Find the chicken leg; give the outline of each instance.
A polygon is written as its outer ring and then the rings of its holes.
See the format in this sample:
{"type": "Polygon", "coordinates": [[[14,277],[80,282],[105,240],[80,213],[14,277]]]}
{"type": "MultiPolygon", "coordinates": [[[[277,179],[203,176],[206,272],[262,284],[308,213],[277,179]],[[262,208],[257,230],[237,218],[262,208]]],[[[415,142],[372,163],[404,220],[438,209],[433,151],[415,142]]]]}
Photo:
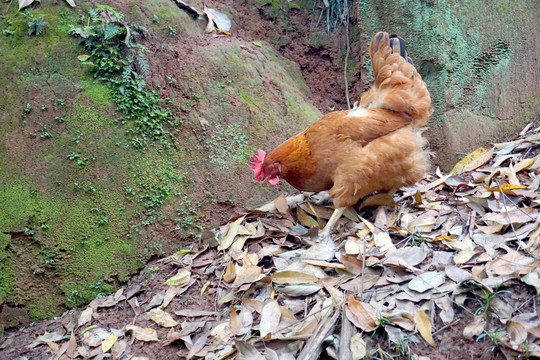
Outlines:
{"type": "Polygon", "coordinates": [[[320,231],[318,237],[320,242],[321,241],[325,241],[331,240],[330,234],[337,222],[341,217],[345,211],[346,207],[342,207],[340,208],[336,208],[332,214],[325,227],[320,231]]]}

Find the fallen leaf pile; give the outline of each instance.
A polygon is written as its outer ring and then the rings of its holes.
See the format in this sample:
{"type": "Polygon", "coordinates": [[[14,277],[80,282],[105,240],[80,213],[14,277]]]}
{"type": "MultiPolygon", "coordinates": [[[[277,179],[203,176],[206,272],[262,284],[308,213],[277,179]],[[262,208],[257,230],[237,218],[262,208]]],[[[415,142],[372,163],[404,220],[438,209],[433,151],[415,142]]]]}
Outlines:
{"type": "MultiPolygon", "coordinates": [[[[364,200],[358,211],[349,209],[339,223],[332,242],[317,242],[317,230],[330,216],[333,209],[324,204],[325,194],[303,194],[287,199],[281,196],[268,206],[241,214],[220,228],[204,232],[199,243],[145,268],[143,275],[112,295],[95,300],[84,310],[63,315],[55,332],[42,333],[27,348],[49,348],[53,359],[91,358],[133,359],[160,358],[160,349],[173,348],[179,359],[317,359],[322,352],[333,359],[389,358],[393,355],[426,359],[437,354],[445,332],[461,321],[460,336],[472,342],[484,341],[482,346],[510,357],[540,355],[540,318],[535,311],[540,286],[540,219],[538,212],[540,201],[540,129],[528,125],[517,140],[479,149],[467,156],[448,175],[438,171],[417,186],[403,189],[394,194],[376,194],[364,200]],[[109,327],[114,307],[122,307],[126,315],[122,327],[109,327]],[[150,281],[156,273],[169,272],[159,285],[150,281]]],[[[0,349],[6,349],[14,340],[8,337],[0,349]]]]}

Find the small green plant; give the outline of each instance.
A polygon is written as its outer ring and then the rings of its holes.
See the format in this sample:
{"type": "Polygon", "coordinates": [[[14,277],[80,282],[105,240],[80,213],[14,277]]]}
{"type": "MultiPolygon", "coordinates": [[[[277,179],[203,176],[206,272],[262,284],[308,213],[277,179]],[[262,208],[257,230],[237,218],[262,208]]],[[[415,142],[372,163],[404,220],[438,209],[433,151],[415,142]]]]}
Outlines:
{"type": "Polygon", "coordinates": [[[144,55],[148,50],[143,45],[136,43],[136,37],[147,32],[146,28],[137,25],[124,23],[122,14],[111,7],[101,5],[94,9],[89,10],[90,20],[88,25],[82,28],[71,25],[70,34],[82,38],[81,43],[91,62],[86,63],[93,65],[94,77],[101,79],[110,87],[118,109],[125,115],[125,119],[120,122],[130,127],[125,132],[132,135],[131,145],[138,150],[145,150],[149,144],[157,140],[167,147],[171,146],[174,141],[173,135],[167,130],[168,126],[174,127],[178,122],[172,118],[170,111],[162,106],[160,96],[155,92],[146,90],[146,83],[143,78],[149,74],[149,65],[144,55]],[[104,21],[115,17],[118,21],[104,21]]]}
{"type": "Polygon", "coordinates": [[[42,19],[43,15],[41,14],[36,16],[32,10],[27,10],[22,13],[22,15],[27,21],[28,31],[28,35],[40,35],[43,33],[44,29],[48,24],[49,23],[42,19]]]}
{"type": "Polygon", "coordinates": [[[153,14],[152,18],[152,22],[156,24],[159,24],[159,17],[155,14],[153,14]]]}
{"type": "Polygon", "coordinates": [[[3,29],[2,31],[5,37],[6,36],[10,36],[14,34],[14,31],[7,29],[3,29]]]}
{"type": "Polygon", "coordinates": [[[46,105],[42,105],[41,108],[42,112],[43,111],[47,110],[48,107],[46,105]]]}
{"type": "Polygon", "coordinates": [[[177,31],[176,28],[169,26],[168,25],[169,35],[171,36],[175,36],[177,35],[177,31]]]}
{"type": "Polygon", "coordinates": [[[501,333],[505,334],[506,332],[505,330],[498,328],[493,331],[485,331],[477,337],[476,341],[478,342],[486,338],[490,340],[491,341],[491,345],[487,347],[484,351],[487,352],[495,352],[502,344],[500,340],[499,339],[499,334],[501,333]]]}
{"type": "Polygon", "coordinates": [[[55,116],[55,120],[59,123],[63,123],[65,121],[65,117],[61,116],[63,117],[55,116]]]}
{"type": "Polygon", "coordinates": [[[58,98],[57,100],[57,104],[61,106],[65,106],[65,100],[61,98],[58,98]]]}
{"type": "Polygon", "coordinates": [[[45,125],[43,125],[40,131],[41,131],[41,133],[40,137],[45,139],[49,139],[52,138],[52,134],[47,130],[47,126],[45,125]]]}
{"type": "Polygon", "coordinates": [[[507,290],[498,290],[498,286],[497,288],[496,286],[493,293],[491,293],[487,290],[483,288],[481,288],[482,291],[484,296],[483,299],[478,299],[479,305],[480,305],[475,314],[477,315],[482,314],[485,319],[487,318],[491,309],[493,301],[498,295],[499,295],[510,292],[507,290]]]}
{"type": "Polygon", "coordinates": [[[25,106],[24,112],[27,114],[31,112],[32,110],[32,105],[29,103],[27,103],[26,108],[25,106]]]}

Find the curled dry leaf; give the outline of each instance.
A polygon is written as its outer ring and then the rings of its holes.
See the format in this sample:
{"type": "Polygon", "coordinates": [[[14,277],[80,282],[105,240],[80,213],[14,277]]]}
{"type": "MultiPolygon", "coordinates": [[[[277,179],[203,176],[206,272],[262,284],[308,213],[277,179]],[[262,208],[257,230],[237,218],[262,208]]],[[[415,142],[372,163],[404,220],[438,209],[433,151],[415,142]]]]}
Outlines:
{"type": "Polygon", "coordinates": [[[248,265],[242,267],[238,272],[234,281],[233,286],[238,287],[244,284],[250,284],[263,278],[265,275],[261,274],[262,268],[258,266],[248,265]]]}
{"type": "Polygon", "coordinates": [[[527,330],[525,326],[521,323],[516,321],[510,321],[508,324],[507,329],[509,336],[509,340],[513,350],[517,350],[521,344],[523,344],[527,339],[527,330]]]}
{"type": "Polygon", "coordinates": [[[225,250],[229,248],[232,244],[235,238],[238,233],[240,226],[240,225],[243,221],[245,217],[246,216],[242,216],[234,221],[235,222],[230,223],[229,229],[226,234],[219,242],[218,250],[225,250]]]}
{"type": "Polygon", "coordinates": [[[350,312],[354,317],[354,319],[349,318],[355,325],[365,331],[373,331],[378,327],[376,310],[370,305],[366,303],[358,301],[351,295],[347,295],[346,305],[350,312]]]}
{"type": "Polygon", "coordinates": [[[471,339],[475,336],[477,336],[481,334],[484,330],[485,324],[485,320],[483,316],[484,315],[478,315],[476,316],[475,316],[473,321],[466,326],[463,331],[463,336],[467,338],[467,339],[471,339]]]}

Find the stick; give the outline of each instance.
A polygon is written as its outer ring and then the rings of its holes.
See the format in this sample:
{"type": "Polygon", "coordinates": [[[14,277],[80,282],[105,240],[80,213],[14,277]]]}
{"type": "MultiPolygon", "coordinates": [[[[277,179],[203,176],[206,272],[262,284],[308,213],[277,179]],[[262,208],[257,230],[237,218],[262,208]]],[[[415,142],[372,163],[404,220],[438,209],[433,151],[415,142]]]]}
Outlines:
{"type": "Polygon", "coordinates": [[[308,340],[303,349],[297,358],[297,360],[305,360],[318,359],[320,354],[322,350],[321,345],[326,337],[332,332],[334,328],[339,317],[340,312],[334,305],[324,316],[314,332],[311,338],[308,340]],[[332,311],[334,312],[331,318],[330,316],[332,311]]]}

